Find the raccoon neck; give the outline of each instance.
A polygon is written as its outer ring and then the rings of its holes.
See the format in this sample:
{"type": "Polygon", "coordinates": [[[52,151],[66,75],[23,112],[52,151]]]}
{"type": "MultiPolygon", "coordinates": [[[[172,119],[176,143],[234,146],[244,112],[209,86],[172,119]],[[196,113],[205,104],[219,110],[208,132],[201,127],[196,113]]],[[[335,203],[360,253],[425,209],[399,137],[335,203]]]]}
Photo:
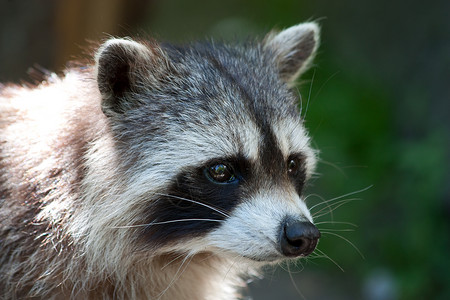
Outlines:
{"type": "MultiPolygon", "coordinates": [[[[136,295],[138,299],[158,299],[165,300],[178,299],[182,300],[195,299],[204,300],[209,299],[220,300],[240,298],[238,292],[239,287],[246,285],[239,275],[244,271],[238,269],[238,264],[234,261],[222,258],[210,253],[202,253],[191,256],[182,256],[175,254],[162,255],[154,258],[146,264],[139,267],[139,272],[135,269],[130,271],[134,272],[132,276],[134,279],[129,283],[140,285],[133,288],[140,295],[136,295]]],[[[125,299],[133,295],[124,295],[125,299]]]]}
{"type": "Polygon", "coordinates": [[[66,299],[68,294],[75,299],[128,299],[189,300],[193,299],[204,300],[212,299],[217,300],[241,299],[238,289],[246,285],[239,275],[243,271],[238,269],[238,263],[206,253],[190,256],[182,256],[174,254],[163,255],[129,264],[128,270],[116,270],[115,274],[111,274],[106,278],[87,278],[85,273],[78,275],[83,277],[82,289],[74,294],[72,285],[65,286],[65,290],[60,293],[57,298],[66,299]]]}
{"type": "Polygon", "coordinates": [[[244,282],[239,275],[243,271],[238,269],[236,262],[225,258],[222,258],[210,253],[203,253],[192,256],[186,256],[166,255],[158,257],[153,261],[153,265],[154,269],[152,275],[156,278],[152,281],[159,284],[153,290],[158,292],[156,299],[159,297],[162,299],[238,299],[238,294],[237,287],[244,287],[244,282]]]}

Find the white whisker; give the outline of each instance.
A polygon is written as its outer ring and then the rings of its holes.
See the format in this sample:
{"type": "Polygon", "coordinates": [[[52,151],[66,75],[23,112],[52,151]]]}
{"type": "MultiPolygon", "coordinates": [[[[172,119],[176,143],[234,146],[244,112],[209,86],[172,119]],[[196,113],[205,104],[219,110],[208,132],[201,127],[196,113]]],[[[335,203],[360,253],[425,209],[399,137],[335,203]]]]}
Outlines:
{"type": "Polygon", "coordinates": [[[198,201],[186,198],[168,194],[158,193],[153,193],[156,195],[162,196],[169,197],[180,200],[189,202],[203,206],[208,208],[219,213],[220,214],[226,217],[228,217],[230,216],[226,213],[212,206],[198,201]]]}
{"type": "Polygon", "coordinates": [[[320,163],[327,165],[328,165],[334,168],[338,171],[347,179],[348,177],[346,173],[345,173],[343,169],[336,164],[326,161],[322,159],[320,159],[319,162],[320,163]]]}
{"type": "Polygon", "coordinates": [[[294,279],[290,270],[289,265],[288,263],[287,265],[288,273],[291,281],[296,291],[301,297],[302,299],[306,300],[306,297],[301,292],[294,279]]]}
{"type": "Polygon", "coordinates": [[[352,246],[359,254],[364,260],[365,258],[361,251],[351,242],[346,238],[338,234],[331,232],[327,231],[323,231],[320,233],[332,235],[342,239],[344,240],[352,246]]]}
{"type": "Polygon", "coordinates": [[[316,93],[315,97],[311,100],[313,101],[317,98],[321,91],[328,82],[338,74],[341,72],[339,71],[337,71],[330,76],[328,78],[320,87],[316,93]]]}
{"type": "Polygon", "coordinates": [[[180,266],[176,272],[173,278],[169,284],[157,297],[157,299],[161,299],[161,298],[169,289],[182,275],[187,268],[189,264],[192,260],[194,256],[188,255],[183,259],[183,260],[180,266]],[[189,259],[185,267],[184,264],[185,264],[188,259],[189,259]],[[182,267],[183,269],[181,272],[182,267]]]}
{"type": "Polygon", "coordinates": [[[333,225],[338,224],[338,225],[342,224],[343,225],[347,225],[355,227],[359,227],[356,224],[348,222],[331,221],[323,221],[314,223],[316,225],[329,224],[333,225]]]}
{"type": "MultiPolygon", "coordinates": [[[[325,201],[317,204],[311,207],[310,210],[312,210],[316,207],[320,205],[322,205],[326,203],[333,202],[333,201],[341,199],[352,195],[366,191],[374,186],[372,185],[371,185],[367,187],[359,190],[342,195],[325,201]]],[[[319,195],[313,194],[317,196],[319,195]]]]}
{"type": "Polygon", "coordinates": [[[192,218],[191,218],[189,219],[181,219],[164,221],[158,222],[154,222],[143,224],[132,225],[124,226],[115,226],[111,228],[120,229],[128,228],[143,227],[155,225],[160,225],[164,224],[180,222],[199,221],[221,222],[223,222],[223,220],[213,219],[192,218]]]}
{"type": "Polygon", "coordinates": [[[342,206],[350,202],[358,201],[362,201],[362,199],[358,198],[355,198],[351,199],[346,199],[338,201],[319,210],[311,214],[315,218],[319,218],[325,215],[330,214],[337,209],[342,206]]]}
{"type": "Polygon", "coordinates": [[[174,262],[178,260],[182,257],[186,255],[186,253],[182,253],[178,255],[173,259],[171,260],[162,267],[161,266],[161,271],[163,270],[174,262]]]}
{"type": "Polygon", "coordinates": [[[312,75],[310,87],[309,89],[307,102],[305,111],[303,117],[304,118],[306,118],[306,116],[311,98],[312,89],[315,77],[316,71],[316,69],[314,69],[313,75],[312,75]]]}
{"type": "Polygon", "coordinates": [[[336,229],[324,228],[320,228],[321,233],[322,232],[326,231],[331,232],[331,231],[338,232],[353,232],[356,230],[354,229],[336,229]]]}
{"type": "Polygon", "coordinates": [[[334,260],[327,255],[322,251],[321,250],[316,248],[317,249],[315,251],[319,252],[323,257],[329,259],[334,264],[343,272],[345,272],[343,268],[334,260]]]}

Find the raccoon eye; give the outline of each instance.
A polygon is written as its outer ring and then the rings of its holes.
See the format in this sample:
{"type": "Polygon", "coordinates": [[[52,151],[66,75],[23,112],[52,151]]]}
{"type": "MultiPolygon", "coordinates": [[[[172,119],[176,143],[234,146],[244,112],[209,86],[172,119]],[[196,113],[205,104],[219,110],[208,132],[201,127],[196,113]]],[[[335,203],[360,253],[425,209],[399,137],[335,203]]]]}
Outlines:
{"type": "Polygon", "coordinates": [[[216,164],[207,168],[207,174],[209,178],[210,179],[215,182],[220,183],[230,183],[236,180],[236,178],[234,174],[233,173],[232,168],[224,164],[216,164]]]}
{"type": "Polygon", "coordinates": [[[287,171],[290,176],[294,176],[297,175],[300,166],[300,162],[299,158],[295,157],[288,159],[287,166],[287,171]]]}

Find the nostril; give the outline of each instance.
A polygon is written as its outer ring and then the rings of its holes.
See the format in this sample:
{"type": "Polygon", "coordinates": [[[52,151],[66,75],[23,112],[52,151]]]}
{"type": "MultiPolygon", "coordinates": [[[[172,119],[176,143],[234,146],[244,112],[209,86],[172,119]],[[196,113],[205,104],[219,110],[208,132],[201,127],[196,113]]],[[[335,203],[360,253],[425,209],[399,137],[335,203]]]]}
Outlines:
{"type": "Polygon", "coordinates": [[[281,251],[284,255],[293,257],[298,256],[306,256],[313,252],[315,248],[320,237],[320,232],[312,223],[308,222],[302,222],[289,219],[283,224],[280,236],[280,247],[281,251]]]}
{"type": "Polygon", "coordinates": [[[309,241],[309,240],[303,237],[296,238],[292,238],[292,240],[286,233],[286,238],[288,243],[291,245],[295,247],[301,247],[306,245],[309,241]]]}

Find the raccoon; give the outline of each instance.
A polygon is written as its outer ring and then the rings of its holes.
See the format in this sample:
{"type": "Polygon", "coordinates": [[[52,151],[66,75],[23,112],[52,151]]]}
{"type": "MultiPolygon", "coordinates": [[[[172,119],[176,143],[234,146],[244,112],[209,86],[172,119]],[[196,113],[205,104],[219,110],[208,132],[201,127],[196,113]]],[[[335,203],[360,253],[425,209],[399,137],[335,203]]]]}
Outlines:
{"type": "Polygon", "coordinates": [[[37,86],[3,85],[0,96],[0,299],[238,299],[246,278],[257,273],[261,266],[308,255],[314,251],[320,236],[302,196],[302,192],[315,167],[317,153],[312,147],[299,112],[297,95],[293,88],[298,76],[308,68],[318,46],[319,29],[316,23],[304,23],[279,31],[272,31],[261,41],[253,40],[235,44],[200,42],[180,46],[149,40],[114,38],[105,41],[98,49],[88,65],[70,67],[62,78],[52,74],[37,86]]]}

